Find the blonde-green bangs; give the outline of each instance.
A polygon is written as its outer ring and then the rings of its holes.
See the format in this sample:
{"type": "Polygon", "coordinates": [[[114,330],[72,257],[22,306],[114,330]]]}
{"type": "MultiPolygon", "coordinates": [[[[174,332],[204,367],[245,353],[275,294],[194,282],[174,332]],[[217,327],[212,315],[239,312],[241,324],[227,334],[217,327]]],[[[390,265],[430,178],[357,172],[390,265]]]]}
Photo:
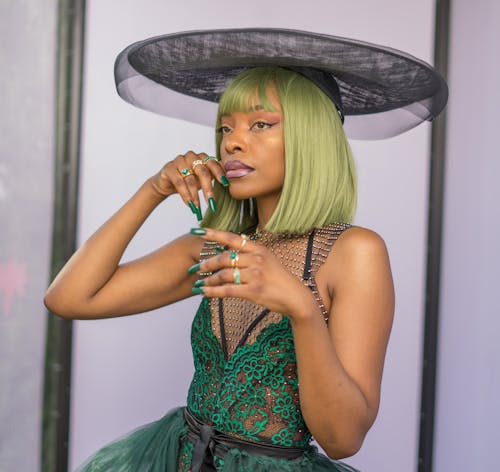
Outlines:
{"type": "MultiPolygon", "coordinates": [[[[357,197],[356,178],[354,160],[338,114],[332,101],[310,80],[295,72],[277,67],[258,67],[244,72],[235,78],[227,88],[220,100],[216,128],[220,127],[221,116],[235,112],[254,111],[257,104],[269,111],[275,111],[266,92],[269,85],[273,86],[279,97],[283,113],[283,128],[285,151],[285,177],[282,191],[278,205],[265,227],[269,232],[302,234],[314,228],[337,222],[351,222],[354,215],[357,197]]],[[[217,213],[207,212],[201,226],[240,232],[257,222],[255,202],[239,201],[231,197],[229,190],[216,182],[214,190],[218,208],[217,213]]],[[[221,135],[216,133],[216,155],[220,157],[221,135]]]]}

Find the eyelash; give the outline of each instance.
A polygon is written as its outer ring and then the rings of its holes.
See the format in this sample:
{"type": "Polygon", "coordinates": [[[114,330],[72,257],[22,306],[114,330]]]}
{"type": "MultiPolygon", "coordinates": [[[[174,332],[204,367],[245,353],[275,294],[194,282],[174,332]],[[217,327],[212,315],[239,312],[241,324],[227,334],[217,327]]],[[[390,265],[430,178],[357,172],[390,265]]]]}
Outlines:
{"type": "Polygon", "coordinates": [[[216,133],[220,134],[224,134],[223,131],[224,128],[228,128],[227,126],[224,125],[220,126],[220,127],[216,129],[216,133]]]}
{"type": "MultiPolygon", "coordinates": [[[[255,127],[259,130],[267,129],[275,125],[273,124],[275,123],[269,123],[261,120],[254,122],[251,128],[255,127]],[[259,127],[255,125],[264,125],[263,127],[259,127]]],[[[229,128],[230,129],[231,128],[225,125],[223,125],[216,129],[217,134],[218,133],[224,135],[224,130],[225,128],[229,128]]]]}
{"type": "Polygon", "coordinates": [[[272,127],[273,125],[274,124],[263,121],[258,121],[254,123],[252,127],[257,127],[259,129],[263,129],[272,127]],[[255,125],[260,125],[258,124],[262,124],[266,126],[264,128],[260,128],[255,125]]]}

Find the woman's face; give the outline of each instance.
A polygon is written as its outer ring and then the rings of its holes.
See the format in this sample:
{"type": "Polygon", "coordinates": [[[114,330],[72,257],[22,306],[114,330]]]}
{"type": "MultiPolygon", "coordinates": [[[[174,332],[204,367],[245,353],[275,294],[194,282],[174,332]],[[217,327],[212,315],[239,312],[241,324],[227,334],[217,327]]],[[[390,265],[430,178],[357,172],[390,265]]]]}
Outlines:
{"type": "Polygon", "coordinates": [[[275,110],[274,112],[267,111],[257,105],[254,110],[247,113],[241,112],[235,112],[221,117],[221,125],[219,131],[221,135],[220,155],[230,184],[229,190],[232,196],[237,199],[256,198],[259,205],[267,205],[276,206],[280,196],[285,174],[285,163],[283,133],[283,116],[279,100],[274,89],[270,87],[267,91],[268,96],[275,110]]]}

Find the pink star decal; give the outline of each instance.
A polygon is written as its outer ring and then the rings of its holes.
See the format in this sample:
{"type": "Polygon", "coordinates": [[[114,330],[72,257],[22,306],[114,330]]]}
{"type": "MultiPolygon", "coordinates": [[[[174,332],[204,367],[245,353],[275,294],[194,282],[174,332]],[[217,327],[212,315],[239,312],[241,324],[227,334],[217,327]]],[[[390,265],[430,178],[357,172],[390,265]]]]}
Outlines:
{"type": "Polygon", "coordinates": [[[24,294],[25,285],[27,280],[26,268],[26,264],[24,263],[19,264],[11,258],[7,263],[0,263],[0,294],[4,294],[0,299],[2,301],[1,310],[5,316],[9,315],[14,294],[20,296],[24,294]]]}

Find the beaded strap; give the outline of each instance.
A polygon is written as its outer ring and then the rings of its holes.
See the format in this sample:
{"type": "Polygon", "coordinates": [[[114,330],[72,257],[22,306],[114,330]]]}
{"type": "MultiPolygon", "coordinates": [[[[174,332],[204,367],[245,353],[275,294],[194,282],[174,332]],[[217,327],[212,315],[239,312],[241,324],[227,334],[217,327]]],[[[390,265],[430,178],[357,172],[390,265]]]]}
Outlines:
{"type": "Polygon", "coordinates": [[[304,272],[304,281],[311,290],[322,312],[325,321],[328,321],[329,314],[325,306],[323,299],[319,293],[316,281],[316,275],[319,269],[326,260],[334,244],[342,232],[351,226],[348,224],[341,223],[339,224],[331,225],[324,227],[315,229],[312,241],[310,264],[305,263],[304,272]]]}

